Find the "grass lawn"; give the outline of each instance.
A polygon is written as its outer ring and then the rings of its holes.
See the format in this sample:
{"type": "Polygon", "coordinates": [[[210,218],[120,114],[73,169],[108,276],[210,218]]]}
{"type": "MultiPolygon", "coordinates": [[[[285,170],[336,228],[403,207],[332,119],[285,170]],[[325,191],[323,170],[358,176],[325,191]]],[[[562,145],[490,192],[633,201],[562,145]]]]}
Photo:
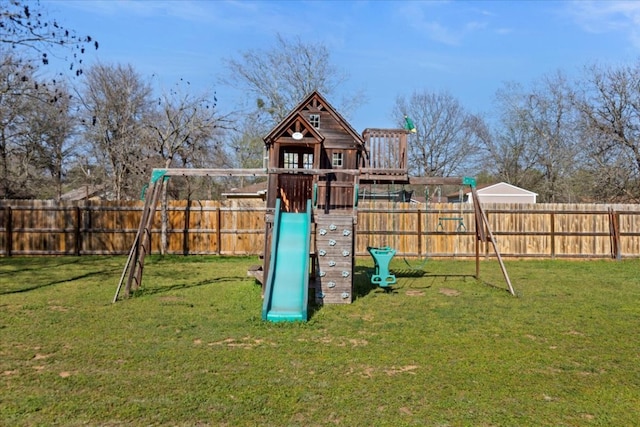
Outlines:
{"type": "Polygon", "coordinates": [[[354,304],[325,306],[314,311],[308,323],[276,324],[261,321],[261,288],[245,275],[248,266],[258,263],[256,258],[185,257],[150,258],[146,265],[143,291],[129,300],[111,304],[125,257],[54,257],[46,258],[0,258],[0,426],[333,426],[640,426],[640,261],[511,261],[506,264],[518,298],[507,294],[498,265],[493,261],[482,262],[482,283],[472,279],[473,261],[428,261],[423,277],[407,269],[400,259],[392,261],[399,277],[396,292],[387,294],[368,285],[365,270],[373,264],[367,258],[358,261],[354,304]]]}

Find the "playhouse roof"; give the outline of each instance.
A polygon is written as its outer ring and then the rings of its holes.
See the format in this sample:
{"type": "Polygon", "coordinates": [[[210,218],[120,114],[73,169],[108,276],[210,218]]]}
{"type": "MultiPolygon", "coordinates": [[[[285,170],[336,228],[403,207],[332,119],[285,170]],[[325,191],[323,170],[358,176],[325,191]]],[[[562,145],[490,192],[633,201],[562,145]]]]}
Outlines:
{"type": "Polygon", "coordinates": [[[357,133],[345,118],[337,112],[335,108],[317,91],[314,90],[297,105],[291,111],[288,115],[265,136],[264,140],[267,145],[271,144],[275,138],[276,138],[289,128],[291,124],[297,121],[301,121],[307,131],[311,132],[316,139],[323,141],[327,135],[326,134],[331,132],[330,128],[317,130],[301,112],[305,107],[311,103],[320,104],[342,127],[354,140],[359,145],[364,146],[364,141],[361,135],[357,133]]]}

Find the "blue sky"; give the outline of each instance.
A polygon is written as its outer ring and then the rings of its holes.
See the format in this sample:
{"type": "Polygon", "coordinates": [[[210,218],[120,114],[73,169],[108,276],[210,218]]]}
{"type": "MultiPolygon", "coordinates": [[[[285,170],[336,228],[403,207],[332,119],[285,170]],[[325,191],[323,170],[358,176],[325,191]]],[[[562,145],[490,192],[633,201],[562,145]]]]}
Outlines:
{"type": "Polygon", "coordinates": [[[161,87],[169,87],[183,78],[198,92],[216,91],[220,112],[234,111],[243,99],[242,95],[217,83],[218,78],[224,71],[223,60],[250,49],[266,49],[274,46],[276,32],[287,38],[298,37],[307,42],[320,42],[329,48],[334,65],[348,73],[350,82],[343,87],[346,94],[362,89],[367,98],[367,102],[347,118],[358,132],[367,127],[393,127],[391,112],[397,95],[410,95],[413,90],[448,91],[472,113],[491,114],[495,91],[506,81],[515,81],[527,85],[546,74],[561,70],[570,76],[580,76],[582,67],[595,62],[613,66],[638,61],[640,57],[640,2],[632,1],[292,1],[225,1],[43,0],[43,5],[52,16],[81,35],[90,34],[100,42],[100,49],[88,52],[86,64],[95,62],[131,64],[141,75],[161,87]]]}

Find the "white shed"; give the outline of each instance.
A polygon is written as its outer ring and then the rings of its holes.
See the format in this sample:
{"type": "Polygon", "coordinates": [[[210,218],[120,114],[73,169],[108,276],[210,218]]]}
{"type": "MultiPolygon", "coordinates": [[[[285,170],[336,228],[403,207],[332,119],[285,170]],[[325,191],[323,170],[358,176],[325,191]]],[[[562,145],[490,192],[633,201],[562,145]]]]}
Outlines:
{"type": "MultiPolygon", "coordinates": [[[[477,192],[480,203],[536,203],[537,193],[503,182],[499,183],[477,188],[477,192]]],[[[471,192],[467,192],[465,195],[468,202],[473,203],[471,192]]]]}

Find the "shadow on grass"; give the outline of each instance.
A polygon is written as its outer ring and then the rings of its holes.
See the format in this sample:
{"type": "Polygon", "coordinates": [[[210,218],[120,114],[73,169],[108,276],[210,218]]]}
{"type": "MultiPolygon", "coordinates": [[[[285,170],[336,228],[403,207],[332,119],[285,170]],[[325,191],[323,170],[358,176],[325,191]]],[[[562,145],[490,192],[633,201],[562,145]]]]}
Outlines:
{"type": "MultiPolygon", "coordinates": [[[[365,296],[372,292],[394,293],[397,289],[402,287],[402,283],[397,283],[391,286],[385,287],[381,287],[371,282],[371,275],[373,274],[374,268],[365,266],[356,266],[354,269],[354,275],[353,292],[354,300],[365,296]]],[[[395,269],[391,271],[397,279],[406,278],[417,278],[425,276],[425,270],[409,269],[410,268],[401,270],[395,269]]]]}
{"type": "Polygon", "coordinates": [[[307,319],[308,321],[312,319],[316,313],[318,313],[323,307],[323,305],[315,302],[315,299],[310,299],[307,306],[307,319]]]}
{"type": "Polygon", "coordinates": [[[13,275],[26,272],[38,271],[46,269],[53,269],[66,266],[73,265],[83,266],[88,265],[95,265],[96,261],[95,257],[89,256],[82,257],[76,256],[54,256],[50,257],[39,257],[35,258],[19,257],[9,257],[0,259],[0,268],[8,265],[19,268],[5,271],[0,271],[0,276],[7,275],[13,275]]]}
{"type": "Polygon", "coordinates": [[[367,295],[379,287],[375,284],[371,283],[370,277],[372,269],[368,267],[362,266],[354,266],[353,287],[353,299],[354,301],[367,295]]]}
{"type": "Polygon", "coordinates": [[[150,288],[143,287],[131,293],[135,297],[147,296],[166,293],[178,290],[182,290],[219,283],[232,282],[236,283],[247,279],[246,277],[238,276],[230,276],[228,277],[222,277],[211,279],[203,280],[199,282],[176,284],[166,286],[150,288]]]}
{"type": "Polygon", "coordinates": [[[427,289],[432,287],[435,279],[446,283],[447,280],[472,280],[480,285],[509,293],[506,284],[499,284],[476,278],[475,274],[454,274],[430,273],[427,269],[415,268],[391,269],[391,273],[395,275],[398,282],[388,287],[379,287],[378,285],[371,283],[370,278],[374,268],[365,266],[356,266],[354,273],[354,300],[365,296],[372,292],[390,294],[394,293],[403,288],[420,289],[427,289]],[[402,279],[419,279],[408,281],[402,279]]]}
{"type": "MultiPolygon", "coordinates": [[[[480,279],[476,279],[479,284],[508,293],[510,296],[511,294],[506,283],[502,283],[502,285],[493,283],[480,279]]],[[[515,297],[519,296],[517,292],[514,293],[516,293],[515,297]]]]}
{"type": "Polygon", "coordinates": [[[4,291],[0,291],[0,295],[16,294],[28,292],[51,286],[72,282],[78,280],[85,279],[94,276],[98,275],[113,274],[113,270],[102,270],[88,273],[54,281],[46,283],[38,284],[23,288],[11,290],[4,291]]]}

